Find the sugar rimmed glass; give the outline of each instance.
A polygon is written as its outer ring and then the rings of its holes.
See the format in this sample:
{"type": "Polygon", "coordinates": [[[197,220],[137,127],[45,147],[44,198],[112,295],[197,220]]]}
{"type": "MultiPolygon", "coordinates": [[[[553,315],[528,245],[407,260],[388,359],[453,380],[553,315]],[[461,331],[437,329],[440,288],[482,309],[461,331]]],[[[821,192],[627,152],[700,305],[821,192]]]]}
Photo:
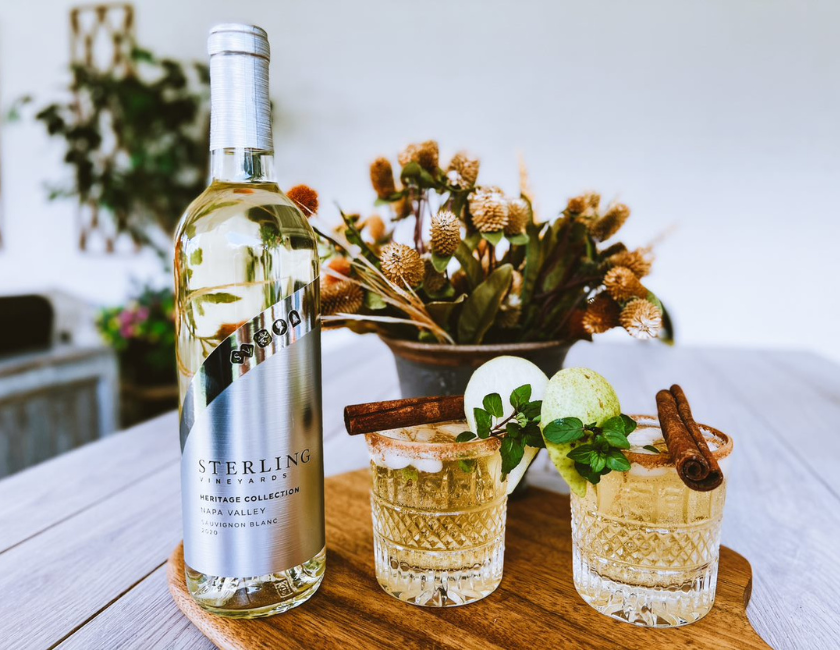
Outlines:
{"type": "MultiPolygon", "coordinates": [[[[629,472],[612,472],[602,477],[598,485],[587,484],[586,497],[571,496],[574,584],[582,598],[601,613],[637,625],[651,627],[673,627],[695,622],[707,614],[713,606],[716,589],[721,528],[726,491],[726,481],[710,493],[690,490],[680,479],[668,452],[657,419],[649,416],[634,416],[639,428],[629,436],[633,448],[624,452],[632,466],[629,472]],[[646,444],[654,446],[662,452],[658,454],[643,449],[646,444]]],[[[726,477],[733,444],[730,437],[701,423],[700,428],[726,477]]]]}
{"type": "Polygon", "coordinates": [[[492,593],[502,581],[506,511],[506,481],[501,480],[500,440],[495,437],[456,444],[455,436],[468,428],[466,422],[448,422],[366,434],[366,440],[371,457],[373,538],[377,581],[387,593],[407,603],[433,607],[455,606],[471,603],[492,593]]]}

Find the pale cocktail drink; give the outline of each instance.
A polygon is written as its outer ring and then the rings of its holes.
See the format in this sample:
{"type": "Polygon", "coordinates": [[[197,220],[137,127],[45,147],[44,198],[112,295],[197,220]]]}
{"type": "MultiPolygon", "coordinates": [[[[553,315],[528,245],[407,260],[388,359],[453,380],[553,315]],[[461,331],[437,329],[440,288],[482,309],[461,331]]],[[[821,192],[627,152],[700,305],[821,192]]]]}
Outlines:
{"type": "Polygon", "coordinates": [[[374,546],[377,579],[386,592],[408,603],[429,606],[448,606],[461,605],[483,598],[495,590],[502,578],[506,511],[506,481],[501,481],[500,439],[494,438],[456,444],[455,437],[468,428],[466,422],[450,422],[375,433],[366,435],[371,461],[374,546]]]}
{"type": "MultiPolygon", "coordinates": [[[[628,437],[633,447],[625,452],[632,465],[629,472],[610,472],[596,485],[588,484],[585,498],[571,496],[575,588],[586,601],[601,613],[639,625],[658,627],[670,627],[694,622],[706,614],[713,606],[717,576],[721,524],[725,499],[726,483],[709,492],[692,491],[681,481],[667,451],[659,426],[654,418],[636,418],[640,426],[628,437]],[[655,446],[661,453],[650,451],[644,446],[655,446]]],[[[726,460],[732,449],[731,439],[716,430],[699,425],[726,476],[726,460]]]]}

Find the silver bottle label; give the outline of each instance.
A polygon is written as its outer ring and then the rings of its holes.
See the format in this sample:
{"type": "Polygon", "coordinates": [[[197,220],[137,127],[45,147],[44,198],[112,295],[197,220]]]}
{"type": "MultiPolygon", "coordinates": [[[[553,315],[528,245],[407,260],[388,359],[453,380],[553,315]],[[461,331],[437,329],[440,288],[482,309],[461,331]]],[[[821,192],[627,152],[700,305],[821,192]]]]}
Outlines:
{"type": "Polygon", "coordinates": [[[193,569],[212,576],[249,577],[281,572],[314,557],[325,546],[321,404],[320,329],[318,318],[318,284],[316,280],[242,325],[210,354],[193,378],[182,405],[181,428],[182,459],[181,464],[185,562],[193,569]]]}

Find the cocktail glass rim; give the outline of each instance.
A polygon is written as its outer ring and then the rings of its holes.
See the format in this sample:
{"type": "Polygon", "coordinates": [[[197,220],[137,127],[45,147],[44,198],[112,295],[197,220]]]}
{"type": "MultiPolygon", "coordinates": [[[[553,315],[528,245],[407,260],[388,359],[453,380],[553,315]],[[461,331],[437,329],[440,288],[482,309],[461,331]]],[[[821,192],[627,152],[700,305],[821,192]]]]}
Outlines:
{"type": "Polygon", "coordinates": [[[495,453],[500,449],[502,442],[500,437],[493,436],[483,439],[478,438],[464,442],[439,442],[407,440],[386,435],[391,432],[422,427],[432,427],[463,422],[465,431],[469,429],[465,420],[450,420],[431,424],[417,425],[368,433],[364,435],[371,453],[384,453],[389,451],[405,457],[431,459],[445,461],[481,457],[495,453]]]}
{"type": "MultiPolygon", "coordinates": [[[[698,422],[698,427],[707,439],[715,442],[718,446],[712,453],[713,457],[719,462],[730,455],[734,447],[734,442],[730,436],[714,428],[698,422]]],[[[631,463],[635,463],[649,469],[664,467],[674,467],[673,459],[667,451],[658,454],[635,452],[628,450],[624,450],[625,455],[631,463]]],[[[658,417],[649,415],[633,415],[629,416],[637,423],[637,429],[657,429],[661,431],[661,427],[658,417]]]]}

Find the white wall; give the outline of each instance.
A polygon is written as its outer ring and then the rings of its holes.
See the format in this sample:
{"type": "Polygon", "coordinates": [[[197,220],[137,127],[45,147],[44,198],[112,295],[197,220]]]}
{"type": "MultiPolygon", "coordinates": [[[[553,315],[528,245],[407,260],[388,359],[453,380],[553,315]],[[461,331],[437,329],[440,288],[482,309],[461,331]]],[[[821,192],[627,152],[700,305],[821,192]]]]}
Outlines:
{"type": "MultiPolygon", "coordinates": [[[[836,192],[840,178],[840,4],[831,0],[592,1],[376,1],[137,0],[138,41],[159,53],[182,58],[203,58],[207,28],[217,21],[252,21],[268,29],[273,50],[272,91],[278,111],[275,135],[283,185],[306,181],[319,189],[327,209],[333,199],[350,209],[367,209],[372,201],[366,166],[379,153],[393,154],[408,140],[438,138],[446,153],[466,146],[482,157],[482,179],[516,190],[516,152],[525,154],[544,217],[562,207],[566,198],[590,186],[626,202],[635,210],[623,239],[641,245],[674,225],[677,229],[660,247],[655,273],[648,284],[671,306],[684,344],[805,347],[840,359],[840,296],[833,283],[840,269],[836,252],[840,229],[836,192]]],[[[56,285],[98,301],[118,301],[127,289],[129,275],[152,276],[158,264],[151,258],[95,259],[76,253],[72,205],[44,201],[43,182],[61,177],[57,147],[33,125],[6,125],[0,135],[5,249],[0,252],[0,293],[56,285]]],[[[4,0],[0,9],[0,97],[4,106],[20,94],[33,93],[47,100],[61,85],[68,56],[67,1],[17,2],[4,0]]]]}

